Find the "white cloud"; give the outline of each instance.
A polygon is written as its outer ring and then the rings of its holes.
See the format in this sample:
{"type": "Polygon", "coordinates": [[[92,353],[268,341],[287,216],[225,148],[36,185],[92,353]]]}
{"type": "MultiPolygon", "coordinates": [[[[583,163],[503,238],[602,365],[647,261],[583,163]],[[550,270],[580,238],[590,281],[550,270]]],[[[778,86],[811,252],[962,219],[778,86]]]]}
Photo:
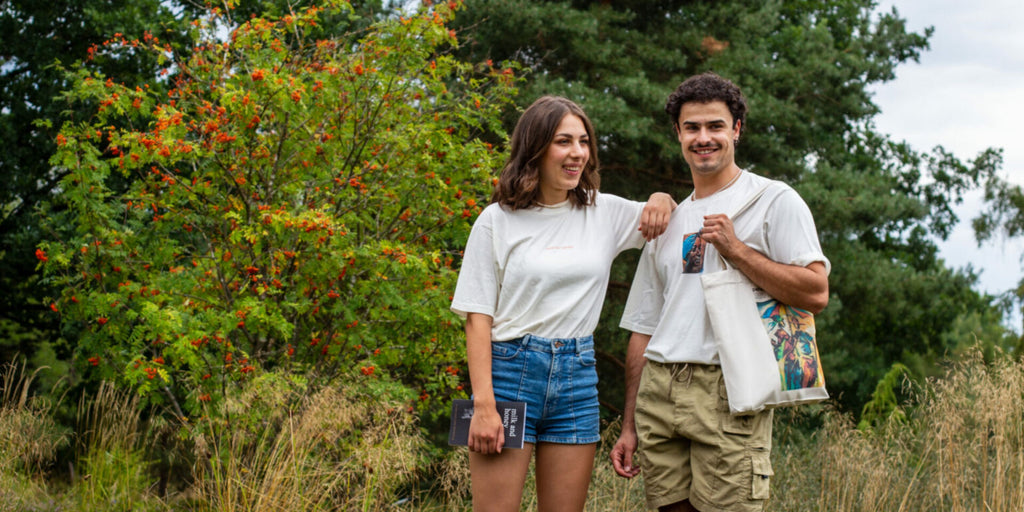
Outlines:
{"type": "MultiPolygon", "coordinates": [[[[878,3],[879,12],[889,12],[894,4],[910,30],[921,31],[927,26],[935,27],[930,50],[923,53],[919,63],[909,63],[898,68],[895,81],[875,87],[875,102],[883,111],[875,120],[876,129],[898,140],[905,140],[918,150],[929,150],[939,144],[963,159],[971,159],[988,147],[1002,147],[1004,159],[1001,175],[1013,183],[1024,185],[1024,145],[1020,141],[1024,119],[1024,3],[1017,0],[978,0],[971,2],[944,0],[892,0],[878,3]]],[[[957,211],[962,221],[948,241],[940,243],[941,256],[954,268],[971,265],[982,273],[980,283],[982,291],[999,294],[1015,287],[1024,274],[1020,257],[1024,252],[1024,240],[1002,240],[977,246],[969,222],[981,208],[981,193],[972,193],[957,211]]],[[[1014,328],[1021,329],[1019,315],[1013,321],[1014,328]]]]}

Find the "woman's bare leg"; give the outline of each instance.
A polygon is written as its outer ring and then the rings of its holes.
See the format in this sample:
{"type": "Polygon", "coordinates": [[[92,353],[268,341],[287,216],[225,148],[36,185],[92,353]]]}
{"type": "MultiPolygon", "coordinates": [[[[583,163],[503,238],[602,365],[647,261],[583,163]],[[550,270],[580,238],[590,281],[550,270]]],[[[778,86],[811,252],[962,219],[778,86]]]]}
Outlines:
{"type": "Polygon", "coordinates": [[[549,443],[539,443],[536,448],[536,484],[538,499],[538,512],[556,512],[583,511],[592,474],[597,444],[573,445],[549,443]]]}
{"type": "Polygon", "coordinates": [[[518,512],[520,508],[522,493],[534,445],[527,442],[522,449],[503,449],[501,453],[484,455],[470,451],[469,455],[473,512],[518,512]]]}

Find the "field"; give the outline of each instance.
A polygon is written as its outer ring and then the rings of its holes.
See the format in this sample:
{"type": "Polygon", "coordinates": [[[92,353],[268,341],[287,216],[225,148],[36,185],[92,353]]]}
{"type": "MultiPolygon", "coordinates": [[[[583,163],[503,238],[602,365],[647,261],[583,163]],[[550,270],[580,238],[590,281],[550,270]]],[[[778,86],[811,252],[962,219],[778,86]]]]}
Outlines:
{"type": "MultiPolygon", "coordinates": [[[[23,367],[9,364],[3,378],[3,407],[0,411],[0,510],[183,510],[205,512],[304,510],[416,510],[455,511],[468,509],[468,474],[464,452],[430,444],[412,415],[393,404],[363,399],[358,390],[341,386],[325,389],[308,399],[300,409],[264,415],[257,423],[219,426],[191,439],[182,437],[178,428],[146,416],[131,393],[104,386],[72,407],[77,413],[74,430],[62,427],[55,418],[61,405],[26,393],[35,375],[23,367]]],[[[945,377],[920,385],[896,379],[892,383],[909,399],[859,426],[826,405],[776,411],[771,511],[1018,511],[1024,509],[1024,365],[1004,359],[987,364],[977,352],[951,365],[945,377]]],[[[597,458],[588,511],[644,511],[640,479],[629,481],[615,477],[607,458],[618,424],[605,427],[605,440],[597,458]]],[[[236,408],[275,402],[274,392],[254,392],[237,400],[236,408]]],[[[522,510],[537,508],[528,488],[522,510]]]]}

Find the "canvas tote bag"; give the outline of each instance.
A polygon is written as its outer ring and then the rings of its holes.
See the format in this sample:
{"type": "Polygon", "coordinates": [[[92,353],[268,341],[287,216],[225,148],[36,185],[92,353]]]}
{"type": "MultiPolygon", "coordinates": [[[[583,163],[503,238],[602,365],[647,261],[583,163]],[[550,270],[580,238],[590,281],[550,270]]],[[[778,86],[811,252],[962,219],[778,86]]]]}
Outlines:
{"type": "MultiPolygon", "coordinates": [[[[719,353],[731,415],[752,414],[768,408],[818,402],[828,398],[818,352],[813,314],[805,310],[786,305],[768,295],[718,254],[724,270],[701,275],[707,310],[719,353]]],[[[736,219],[763,195],[770,183],[760,189],[731,215],[729,219],[736,219]]]]}

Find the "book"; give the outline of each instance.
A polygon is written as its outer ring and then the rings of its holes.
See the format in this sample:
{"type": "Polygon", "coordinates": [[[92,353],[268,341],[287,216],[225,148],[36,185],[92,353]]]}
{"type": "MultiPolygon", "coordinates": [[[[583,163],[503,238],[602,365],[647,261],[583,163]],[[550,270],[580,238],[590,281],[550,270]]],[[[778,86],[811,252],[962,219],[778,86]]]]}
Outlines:
{"type": "MultiPolygon", "coordinates": [[[[526,403],[521,401],[496,401],[497,410],[502,419],[505,440],[503,448],[523,449],[526,417],[526,403]]],[[[449,445],[460,446],[468,446],[468,437],[471,419],[474,412],[473,400],[465,399],[457,399],[453,401],[449,437],[449,445]]]]}

